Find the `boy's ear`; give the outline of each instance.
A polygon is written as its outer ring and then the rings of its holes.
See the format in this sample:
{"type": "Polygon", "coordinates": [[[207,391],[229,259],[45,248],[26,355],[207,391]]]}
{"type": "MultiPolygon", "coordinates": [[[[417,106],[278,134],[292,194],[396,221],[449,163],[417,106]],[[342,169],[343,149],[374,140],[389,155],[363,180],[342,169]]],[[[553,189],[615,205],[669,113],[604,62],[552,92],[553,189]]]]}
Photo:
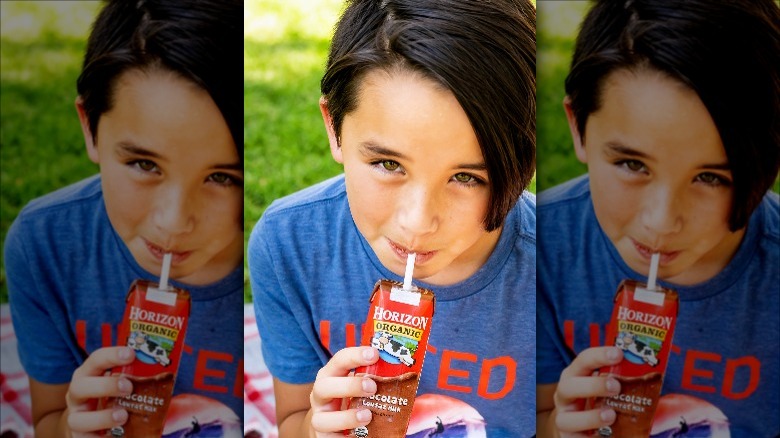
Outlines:
{"type": "Polygon", "coordinates": [[[570,97],[566,95],[563,101],[563,104],[571,134],[576,155],[579,160],[583,163],[587,163],[587,154],[580,133],[576,118],[572,110],[570,97]]]}
{"type": "Polygon", "coordinates": [[[331,153],[336,162],[343,164],[343,159],[342,150],[338,142],[331,116],[327,107],[327,101],[325,97],[321,95],[319,102],[320,109],[328,136],[331,153]]]}
{"type": "Polygon", "coordinates": [[[83,100],[81,96],[77,96],[75,104],[82,130],[88,155],[91,161],[95,163],[99,163],[99,156],[98,149],[90,129],[89,120],[83,104],[83,100]]]}

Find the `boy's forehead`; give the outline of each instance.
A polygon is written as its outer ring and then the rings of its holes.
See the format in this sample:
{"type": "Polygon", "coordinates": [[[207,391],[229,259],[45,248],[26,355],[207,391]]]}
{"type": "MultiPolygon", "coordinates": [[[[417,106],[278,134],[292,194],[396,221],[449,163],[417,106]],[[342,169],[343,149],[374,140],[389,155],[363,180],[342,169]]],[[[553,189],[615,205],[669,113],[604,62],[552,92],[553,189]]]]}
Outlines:
{"type": "Polygon", "coordinates": [[[117,151],[131,154],[140,152],[151,157],[169,158],[180,153],[200,156],[210,162],[219,163],[221,168],[240,164],[238,150],[225,120],[216,104],[207,92],[175,74],[163,71],[151,72],[133,70],[124,74],[115,91],[112,108],[101,116],[97,138],[101,146],[118,147],[117,151]]]}
{"type": "MultiPolygon", "coordinates": [[[[659,82],[676,88],[681,91],[693,93],[698,98],[694,90],[680,80],[661,70],[645,65],[619,68],[611,71],[601,80],[599,88],[599,106],[603,103],[605,96],[611,91],[615,91],[615,88],[623,88],[634,85],[635,81],[640,83],[659,82]]],[[[629,94],[628,98],[632,97],[629,94]]]]}
{"type": "Polygon", "coordinates": [[[199,91],[206,93],[204,89],[191,80],[177,72],[157,65],[151,65],[142,67],[135,67],[127,69],[117,76],[114,86],[114,92],[124,87],[135,85],[141,82],[162,87],[167,87],[173,84],[181,85],[185,85],[192,91],[198,92],[199,91]]]}
{"type": "Polygon", "coordinates": [[[405,67],[394,67],[392,68],[374,68],[357,78],[356,95],[356,107],[360,104],[361,99],[368,90],[376,90],[378,87],[382,87],[389,83],[401,84],[418,83],[422,83],[433,89],[441,91],[449,92],[450,90],[442,84],[429,76],[417,70],[405,67]]]}
{"type": "Polygon", "coordinates": [[[690,88],[667,75],[656,71],[644,71],[636,72],[624,70],[612,74],[604,87],[601,104],[597,110],[589,115],[588,127],[585,133],[587,143],[606,147],[605,151],[625,153],[648,158],[673,150],[678,162],[686,162],[697,167],[724,167],[728,161],[718,129],[708,110],[697,94],[690,88]]]}

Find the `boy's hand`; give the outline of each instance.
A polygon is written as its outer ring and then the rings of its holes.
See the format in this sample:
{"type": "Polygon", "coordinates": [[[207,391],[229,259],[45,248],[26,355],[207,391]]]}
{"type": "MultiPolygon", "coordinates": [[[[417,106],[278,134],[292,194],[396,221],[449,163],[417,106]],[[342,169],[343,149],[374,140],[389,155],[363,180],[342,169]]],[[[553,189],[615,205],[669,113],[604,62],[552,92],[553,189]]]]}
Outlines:
{"type": "Polygon", "coordinates": [[[583,350],[562,373],[554,397],[556,415],[555,422],[561,437],[583,436],[581,432],[597,429],[603,426],[610,425],[615,421],[616,415],[615,410],[607,408],[584,410],[584,402],[587,398],[614,396],[620,392],[620,383],[614,378],[603,376],[593,376],[592,373],[601,367],[618,363],[622,360],[622,351],[616,347],[595,347],[583,350]]]}
{"type": "Polygon", "coordinates": [[[358,409],[341,410],[341,404],[342,398],[351,397],[364,397],[376,393],[376,383],[368,377],[348,376],[349,372],[356,367],[373,364],[379,359],[378,351],[371,347],[351,347],[340,350],[331,359],[319,372],[314,383],[310,399],[312,413],[311,424],[316,436],[342,436],[341,431],[350,429],[368,424],[371,419],[371,411],[367,409],[358,409]]]}
{"type": "Polygon", "coordinates": [[[135,355],[133,350],[128,347],[106,347],[94,351],[79,368],[74,371],[66,397],[67,408],[66,412],[68,425],[72,432],[72,437],[95,436],[87,433],[111,428],[126,423],[128,416],[127,410],[115,407],[110,409],[95,410],[96,400],[105,397],[116,397],[129,395],[132,391],[132,384],[128,379],[117,376],[104,376],[105,371],[115,366],[130,364],[134,359],[135,355]]]}

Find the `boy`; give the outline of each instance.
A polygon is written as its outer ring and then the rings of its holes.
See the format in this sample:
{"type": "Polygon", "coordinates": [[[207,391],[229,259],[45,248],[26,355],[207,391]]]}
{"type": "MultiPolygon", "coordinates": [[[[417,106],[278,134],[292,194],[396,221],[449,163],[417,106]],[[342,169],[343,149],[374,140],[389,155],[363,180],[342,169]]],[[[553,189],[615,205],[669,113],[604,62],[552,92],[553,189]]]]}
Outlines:
{"type": "Polygon", "coordinates": [[[780,13],[773,2],[667,1],[596,2],[582,24],[566,85],[565,107],[577,157],[588,165],[588,174],[540,194],[539,210],[539,256],[537,358],[538,437],[575,436],[613,424],[616,414],[611,408],[585,410],[584,399],[618,395],[621,385],[616,379],[591,374],[600,367],[621,362],[623,354],[618,347],[605,345],[603,328],[610,318],[615,290],[624,277],[645,282],[652,253],[660,253],[659,284],[679,291],[680,307],[671,354],[651,436],[681,436],[687,430],[702,436],[764,437],[780,433],[778,367],[780,233],[777,194],[767,192],[778,173],[780,126],[777,116],[780,88],[778,33],[780,13]],[[672,418],[660,414],[672,410],[672,418]]]}
{"type": "Polygon", "coordinates": [[[340,411],[340,398],[373,394],[377,387],[372,379],[348,376],[350,369],[379,360],[377,349],[358,346],[373,284],[380,278],[401,279],[408,253],[416,252],[415,284],[434,290],[437,301],[427,353],[408,434],[422,437],[442,430],[466,436],[527,436],[534,434],[532,370],[534,361],[535,216],[533,195],[523,193],[534,173],[534,121],[535,11],[529,2],[503,1],[476,4],[469,1],[426,2],[422,1],[350,1],[337,26],[321,88],[320,106],[334,159],[344,165],[344,174],[271,204],[255,228],[249,242],[248,257],[258,325],[263,341],[264,357],[274,378],[279,429],[282,436],[322,436],[368,424],[372,415],[367,409],[340,411]]]}
{"type": "MultiPolygon", "coordinates": [[[[12,224],[4,248],[12,313],[21,360],[30,379],[33,419],[37,436],[75,436],[117,427],[128,419],[125,409],[96,409],[96,399],[130,395],[134,389],[127,378],[104,376],[104,370],[134,361],[134,352],[116,337],[116,327],[123,317],[127,288],[136,277],[154,280],[160,274],[163,254],[172,252],[171,283],[189,291],[193,300],[189,327],[169,413],[206,405],[194,415],[196,425],[220,428],[223,432],[240,431],[242,341],[240,320],[242,297],[242,169],[241,54],[241,2],[186,2],[160,0],[135,2],[111,1],[103,7],[92,28],[77,89],[76,107],[90,159],[100,165],[100,174],[30,202],[12,224]]],[[[166,434],[177,430],[169,423],[166,434]]],[[[193,426],[189,415],[185,427],[193,426]]]]}

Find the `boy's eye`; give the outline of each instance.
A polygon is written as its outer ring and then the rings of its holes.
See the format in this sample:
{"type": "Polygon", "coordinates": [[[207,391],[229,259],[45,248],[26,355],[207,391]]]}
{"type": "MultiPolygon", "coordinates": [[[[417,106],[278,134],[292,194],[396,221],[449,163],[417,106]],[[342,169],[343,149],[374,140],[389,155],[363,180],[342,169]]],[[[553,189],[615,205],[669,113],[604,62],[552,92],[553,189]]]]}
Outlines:
{"type": "Polygon", "coordinates": [[[729,182],[724,178],[720,176],[713,173],[703,173],[696,176],[696,180],[705,184],[712,186],[729,185],[729,182]]]}
{"type": "Polygon", "coordinates": [[[623,162],[624,166],[630,170],[636,172],[643,170],[644,166],[645,165],[641,162],[636,160],[627,160],[623,162]]]}
{"type": "Polygon", "coordinates": [[[475,181],[475,179],[473,176],[466,173],[459,173],[453,176],[453,178],[458,182],[463,183],[470,183],[475,181]]]}
{"type": "Polygon", "coordinates": [[[146,172],[150,172],[156,169],[157,165],[153,162],[148,160],[138,160],[134,163],[137,168],[138,168],[146,172]]]}
{"type": "Polygon", "coordinates": [[[221,184],[223,184],[229,181],[231,179],[226,174],[220,173],[214,173],[209,176],[209,179],[214,182],[221,184]]]}
{"type": "Polygon", "coordinates": [[[235,177],[225,173],[218,172],[209,175],[207,179],[210,182],[223,186],[241,186],[242,182],[240,178],[235,177]]]}
{"type": "Polygon", "coordinates": [[[398,162],[390,160],[385,160],[381,162],[381,166],[386,170],[389,171],[393,171],[397,170],[400,166],[398,162]]]}

